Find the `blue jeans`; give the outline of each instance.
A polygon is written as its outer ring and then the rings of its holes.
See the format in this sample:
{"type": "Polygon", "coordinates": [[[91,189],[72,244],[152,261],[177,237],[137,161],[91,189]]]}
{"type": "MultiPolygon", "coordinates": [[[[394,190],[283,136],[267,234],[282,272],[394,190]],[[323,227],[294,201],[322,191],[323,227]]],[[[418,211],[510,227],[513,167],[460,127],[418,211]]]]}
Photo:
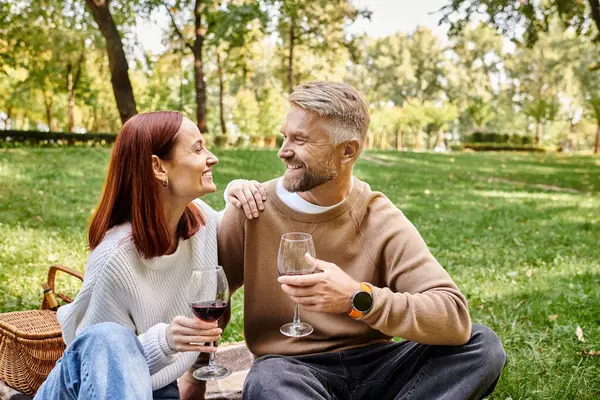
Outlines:
{"type": "Polygon", "coordinates": [[[247,400],[305,400],[359,400],[366,399],[389,400],[418,400],[422,399],[449,400],[482,399],[493,392],[506,361],[506,355],[498,337],[491,329],[474,323],[470,341],[462,346],[437,346],[423,345],[408,341],[373,345],[341,351],[293,357],[275,356],[265,356],[255,361],[246,379],[242,399],[247,400]]]}
{"type": "Polygon", "coordinates": [[[150,374],[141,343],[133,332],[119,324],[107,322],[92,326],[87,329],[70,344],[35,396],[33,400],[109,399],[132,400],[155,399],[180,399],[176,381],[165,387],[153,392],[150,374]]]}

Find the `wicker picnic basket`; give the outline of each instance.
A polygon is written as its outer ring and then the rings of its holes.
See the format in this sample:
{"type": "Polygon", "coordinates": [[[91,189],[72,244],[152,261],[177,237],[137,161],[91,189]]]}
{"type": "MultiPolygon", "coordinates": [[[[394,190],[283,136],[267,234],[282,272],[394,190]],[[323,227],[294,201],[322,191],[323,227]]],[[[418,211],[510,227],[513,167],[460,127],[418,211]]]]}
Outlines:
{"type": "MultiPolygon", "coordinates": [[[[0,379],[5,381],[7,385],[28,395],[33,395],[41,385],[63,353],[65,348],[55,311],[49,310],[49,303],[44,298],[40,310],[19,311],[0,314],[0,379]]],[[[72,302],[71,298],[55,291],[55,277],[57,272],[61,271],[83,280],[82,273],[61,265],[54,265],[49,268],[47,284],[57,296],[67,303],[72,302]]]]}

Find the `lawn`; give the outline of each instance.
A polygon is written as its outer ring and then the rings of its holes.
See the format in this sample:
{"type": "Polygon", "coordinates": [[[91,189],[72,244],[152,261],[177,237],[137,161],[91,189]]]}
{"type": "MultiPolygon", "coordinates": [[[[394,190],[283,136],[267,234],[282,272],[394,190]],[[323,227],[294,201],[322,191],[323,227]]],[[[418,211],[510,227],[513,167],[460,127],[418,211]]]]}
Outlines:
{"type": "MultiPolygon", "coordinates": [[[[600,158],[547,154],[474,153],[444,154],[371,152],[364,154],[355,171],[358,177],[369,182],[374,189],[383,191],[416,225],[433,253],[449,272],[468,298],[473,321],[489,325],[499,334],[509,355],[509,361],[493,399],[600,399],[600,357],[590,355],[600,351],[600,183],[600,158]],[[586,341],[581,341],[576,333],[579,326],[586,341]]],[[[0,149],[0,281],[0,311],[20,310],[39,307],[41,285],[50,264],[59,262],[83,270],[86,258],[86,227],[101,190],[111,150],[98,148],[17,149],[0,149]]],[[[229,180],[242,177],[266,181],[284,171],[274,151],[217,150],[221,163],[213,170],[219,192],[204,199],[216,209],[223,207],[222,191],[229,180]]],[[[226,340],[241,340],[241,301],[239,292],[234,299],[234,321],[225,333],[226,340]]],[[[68,292],[75,293],[79,285],[76,281],[62,280],[58,284],[68,292]]]]}

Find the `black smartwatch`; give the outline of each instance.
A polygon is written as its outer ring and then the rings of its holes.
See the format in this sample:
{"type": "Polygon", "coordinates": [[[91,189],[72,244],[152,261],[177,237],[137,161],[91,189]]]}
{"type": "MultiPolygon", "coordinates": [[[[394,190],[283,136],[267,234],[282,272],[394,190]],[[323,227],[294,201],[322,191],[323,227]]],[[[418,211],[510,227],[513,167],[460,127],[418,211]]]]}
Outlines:
{"type": "Polygon", "coordinates": [[[361,282],[361,289],[353,295],[351,300],[352,308],[349,314],[352,318],[357,319],[361,318],[364,314],[371,310],[373,304],[373,300],[371,287],[364,282],[361,282]]]}

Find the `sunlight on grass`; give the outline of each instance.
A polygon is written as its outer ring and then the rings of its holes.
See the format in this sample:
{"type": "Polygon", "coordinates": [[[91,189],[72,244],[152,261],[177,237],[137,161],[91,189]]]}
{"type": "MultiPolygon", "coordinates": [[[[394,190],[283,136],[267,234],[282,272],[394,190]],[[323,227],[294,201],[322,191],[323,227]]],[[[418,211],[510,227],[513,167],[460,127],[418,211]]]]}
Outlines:
{"type": "Polygon", "coordinates": [[[581,196],[576,197],[569,195],[564,194],[548,193],[536,193],[513,191],[514,192],[498,191],[474,191],[473,193],[477,195],[484,197],[497,197],[507,199],[529,199],[527,200],[536,199],[549,201],[570,202],[577,201],[581,201],[581,196]]]}

